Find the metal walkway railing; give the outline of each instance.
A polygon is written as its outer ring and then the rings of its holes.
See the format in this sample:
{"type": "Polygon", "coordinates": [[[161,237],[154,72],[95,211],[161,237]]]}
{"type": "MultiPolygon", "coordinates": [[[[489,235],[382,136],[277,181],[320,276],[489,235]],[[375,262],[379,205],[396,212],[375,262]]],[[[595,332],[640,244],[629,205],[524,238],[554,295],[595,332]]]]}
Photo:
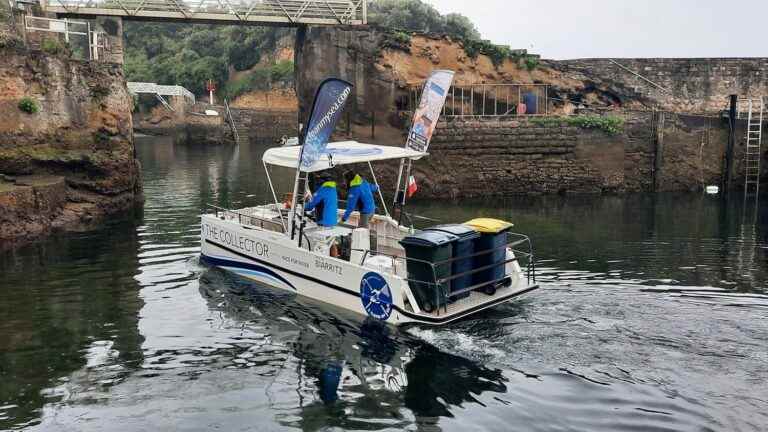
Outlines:
{"type": "Polygon", "coordinates": [[[300,24],[325,25],[359,25],[367,23],[367,0],[138,0],[42,0],[44,11],[63,15],[90,16],[113,16],[139,19],[173,21],[174,20],[203,22],[207,21],[244,22],[291,25],[300,24]]]}
{"type": "Polygon", "coordinates": [[[194,105],[196,101],[195,95],[185,88],[180,86],[159,85],[154,83],[132,82],[127,82],[128,91],[134,94],[154,94],[164,106],[171,111],[174,110],[162,96],[181,96],[187,99],[190,105],[194,105]]]}
{"type": "MultiPolygon", "coordinates": [[[[549,111],[548,84],[509,84],[504,83],[500,84],[456,84],[449,89],[441,117],[448,118],[475,117],[496,117],[520,115],[547,115],[549,111]]],[[[409,87],[408,100],[404,103],[400,104],[401,110],[413,112],[418,108],[419,98],[422,93],[422,86],[409,87]]]]}

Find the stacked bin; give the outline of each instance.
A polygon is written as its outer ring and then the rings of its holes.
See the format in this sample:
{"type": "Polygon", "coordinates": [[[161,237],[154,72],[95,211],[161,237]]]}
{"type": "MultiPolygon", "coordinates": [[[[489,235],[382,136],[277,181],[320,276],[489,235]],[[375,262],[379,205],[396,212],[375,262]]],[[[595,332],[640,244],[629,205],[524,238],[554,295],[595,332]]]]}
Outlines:
{"type": "Polygon", "coordinates": [[[493,267],[474,273],[473,285],[478,285],[483,284],[478,289],[490,294],[495,293],[497,283],[504,278],[505,273],[506,249],[504,246],[506,245],[507,233],[514,224],[496,219],[481,218],[466,222],[465,225],[469,226],[480,234],[476,239],[474,244],[475,254],[485,251],[493,250],[493,251],[476,256],[474,262],[474,268],[480,268],[493,265],[493,267]]]}
{"type": "Polygon", "coordinates": [[[471,272],[474,268],[474,259],[472,255],[475,253],[475,243],[480,236],[480,234],[472,228],[466,225],[456,224],[452,225],[445,225],[428,228],[427,231],[444,232],[456,236],[456,240],[452,242],[453,253],[453,261],[451,267],[451,276],[454,277],[464,273],[468,273],[451,280],[449,290],[452,295],[449,300],[453,301],[467,297],[472,293],[452,294],[466,289],[472,286],[474,278],[471,272]]]}
{"type": "Polygon", "coordinates": [[[400,243],[406,251],[409,284],[420,308],[429,313],[446,304],[449,286],[445,285],[437,287],[437,280],[449,278],[451,274],[451,263],[435,264],[453,259],[453,243],[459,238],[446,232],[434,231],[422,231],[404,238],[400,243]]]}

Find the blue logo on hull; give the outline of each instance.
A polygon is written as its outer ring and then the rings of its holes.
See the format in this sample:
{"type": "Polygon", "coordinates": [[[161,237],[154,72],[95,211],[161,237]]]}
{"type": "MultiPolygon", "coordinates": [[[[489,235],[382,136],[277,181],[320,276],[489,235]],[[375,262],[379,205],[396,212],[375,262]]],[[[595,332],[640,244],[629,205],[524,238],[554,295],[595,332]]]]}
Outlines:
{"type": "Polygon", "coordinates": [[[380,275],[374,272],[369,272],[363,277],[360,287],[361,300],[364,308],[370,316],[383,321],[388,320],[393,310],[393,298],[391,290],[385,279],[380,275]]]}

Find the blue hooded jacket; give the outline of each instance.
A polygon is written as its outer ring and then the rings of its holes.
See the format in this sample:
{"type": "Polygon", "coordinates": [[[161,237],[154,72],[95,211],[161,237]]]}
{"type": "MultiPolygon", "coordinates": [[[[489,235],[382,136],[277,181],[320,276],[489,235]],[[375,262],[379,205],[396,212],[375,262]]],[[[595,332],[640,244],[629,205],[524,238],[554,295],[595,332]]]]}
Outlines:
{"type": "Polygon", "coordinates": [[[337,225],[338,221],[338,198],[336,186],[336,182],[329,181],[322,184],[321,188],[315,193],[312,199],[306,206],[306,211],[310,211],[318,207],[322,208],[317,216],[317,221],[319,225],[331,227],[337,225]]]}
{"type": "Polygon", "coordinates": [[[347,221],[351,213],[356,210],[360,209],[361,213],[371,215],[375,213],[376,208],[374,196],[374,192],[378,191],[378,186],[373,185],[362,179],[361,175],[356,175],[351,182],[347,199],[347,207],[343,216],[342,220],[347,221]]]}

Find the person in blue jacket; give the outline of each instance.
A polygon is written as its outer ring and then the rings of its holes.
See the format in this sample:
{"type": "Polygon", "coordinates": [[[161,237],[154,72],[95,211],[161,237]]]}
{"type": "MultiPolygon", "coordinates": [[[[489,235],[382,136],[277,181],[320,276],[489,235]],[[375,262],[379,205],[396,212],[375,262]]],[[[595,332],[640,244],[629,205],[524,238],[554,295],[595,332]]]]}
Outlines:
{"type": "Polygon", "coordinates": [[[316,210],[316,220],[318,225],[328,227],[336,226],[338,222],[338,202],[337,183],[326,177],[318,180],[320,186],[309,203],[305,206],[307,211],[316,210]]]}
{"type": "Polygon", "coordinates": [[[344,175],[348,186],[347,206],[341,221],[346,222],[353,211],[359,210],[360,214],[360,220],[358,226],[362,228],[367,228],[371,218],[375,213],[376,208],[374,194],[378,190],[378,186],[370,184],[359,175],[353,172],[349,172],[344,175]]]}

